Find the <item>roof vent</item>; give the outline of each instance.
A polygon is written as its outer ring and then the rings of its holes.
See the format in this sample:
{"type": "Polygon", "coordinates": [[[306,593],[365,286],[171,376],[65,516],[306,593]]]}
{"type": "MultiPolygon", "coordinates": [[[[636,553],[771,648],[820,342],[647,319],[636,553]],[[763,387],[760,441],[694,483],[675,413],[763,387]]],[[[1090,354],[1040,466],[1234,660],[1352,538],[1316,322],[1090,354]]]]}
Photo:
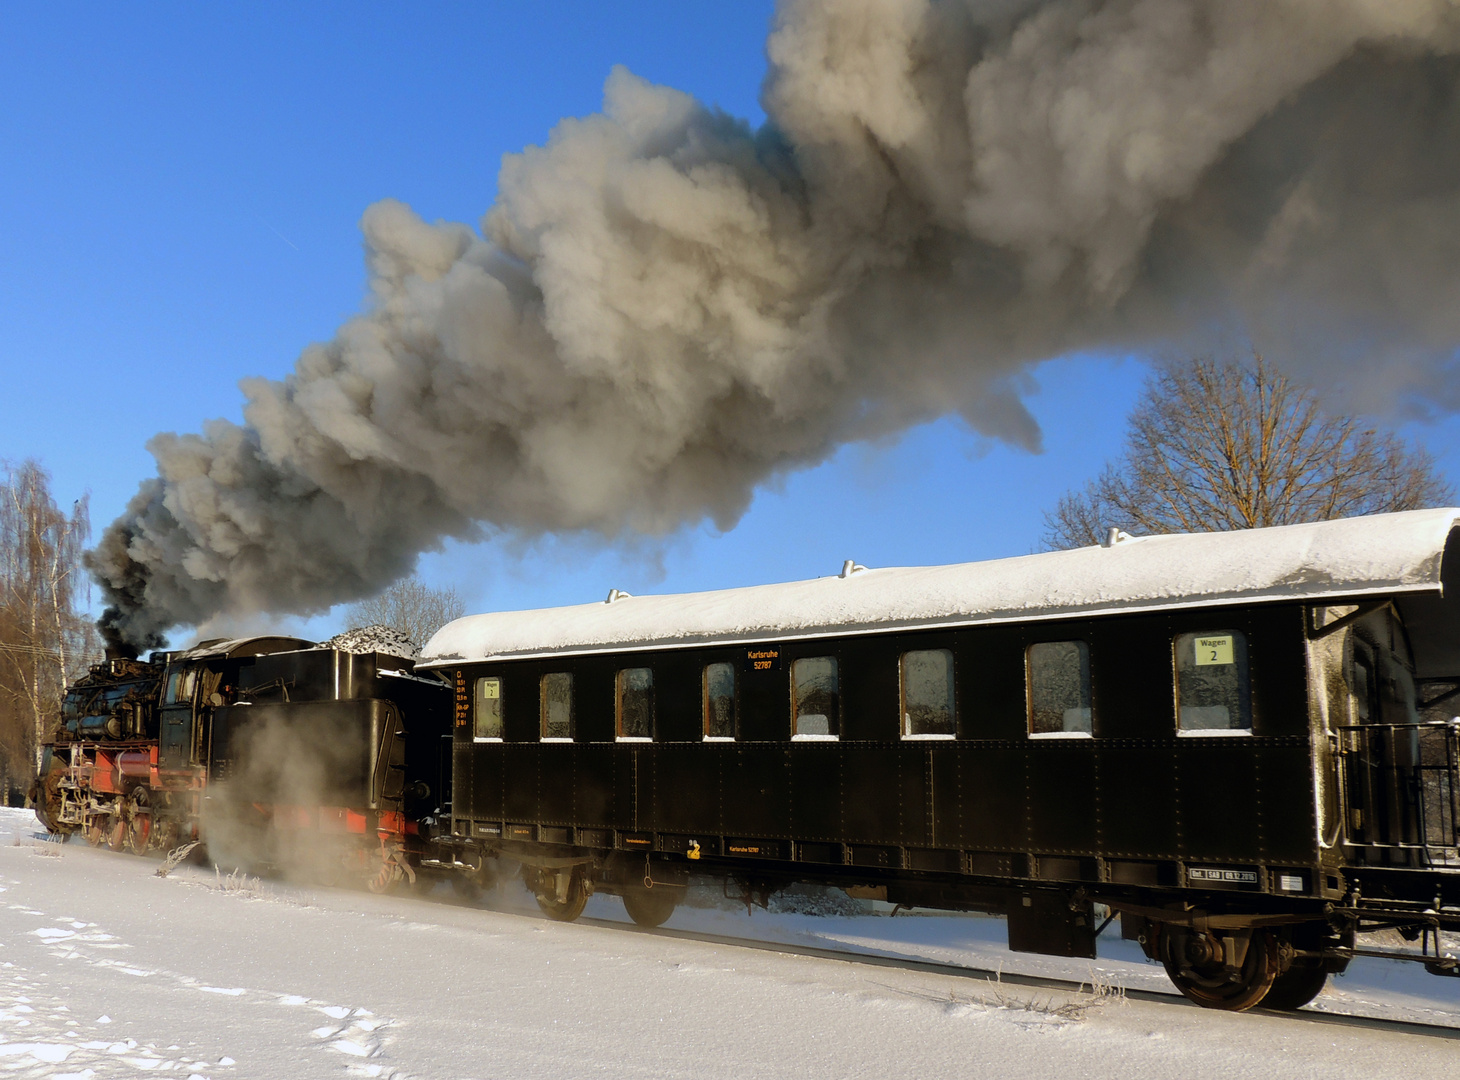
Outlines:
{"type": "Polygon", "coordinates": [[[615,588],[611,588],[604,603],[610,604],[626,598],[631,598],[632,594],[626,592],[615,588]]]}
{"type": "Polygon", "coordinates": [[[1130,540],[1133,538],[1130,534],[1116,527],[1110,527],[1107,532],[1106,537],[1101,541],[1101,546],[1107,548],[1113,547],[1120,543],[1130,540]]]}
{"type": "Polygon", "coordinates": [[[843,579],[848,578],[854,573],[866,571],[867,567],[856,563],[855,560],[848,559],[844,561],[839,577],[843,579]]]}

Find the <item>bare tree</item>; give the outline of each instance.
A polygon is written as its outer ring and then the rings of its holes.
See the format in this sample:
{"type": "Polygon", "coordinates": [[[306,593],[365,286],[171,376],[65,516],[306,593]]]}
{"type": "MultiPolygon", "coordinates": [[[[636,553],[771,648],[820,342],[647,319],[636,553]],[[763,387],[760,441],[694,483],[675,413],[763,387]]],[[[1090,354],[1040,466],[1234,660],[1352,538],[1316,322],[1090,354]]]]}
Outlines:
{"type": "Polygon", "coordinates": [[[1113,527],[1140,534],[1253,528],[1444,505],[1456,497],[1427,452],[1349,417],[1323,415],[1315,392],[1294,384],[1255,353],[1251,363],[1197,359],[1155,371],[1130,417],[1130,430],[1123,458],[1109,465],[1082,490],[1069,492],[1045,516],[1044,544],[1053,550],[1097,543],[1113,527]]]}
{"type": "Polygon", "coordinates": [[[346,624],[352,628],[379,625],[386,626],[402,634],[418,646],[423,646],[439,628],[465,614],[465,600],[452,588],[437,589],[427,586],[415,575],[396,582],[374,598],[351,605],[346,612],[346,624]]]}
{"type": "Polygon", "coordinates": [[[35,460],[28,460],[17,466],[5,465],[0,492],[0,799],[35,773],[37,746],[56,719],[67,682],[80,675],[99,653],[99,641],[94,626],[81,608],[88,587],[80,557],[89,532],[87,499],[79,500],[68,517],[57,507],[50,493],[48,476],[35,460]]]}

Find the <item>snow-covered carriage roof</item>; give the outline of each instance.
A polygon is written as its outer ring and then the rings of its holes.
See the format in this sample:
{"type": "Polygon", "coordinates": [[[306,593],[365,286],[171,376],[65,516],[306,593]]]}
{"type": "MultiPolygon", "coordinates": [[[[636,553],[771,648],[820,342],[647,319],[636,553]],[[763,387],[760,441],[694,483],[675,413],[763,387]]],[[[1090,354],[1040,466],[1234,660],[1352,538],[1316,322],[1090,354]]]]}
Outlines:
{"type": "Polygon", "coordinates": [[[546,655],[683,647],[706,643],[748,643],[854,633],[1029,621],[1186,607],[1300,600],[1337,602],[1372,597],[1395,597],[1413,636],[1418,628],[1432,641],[1414,643],[1426,675],[1460,673],[1460,601],[1443,602],[1446,547],[1460,519],[1460,510],[1449,507],[1254,530],[1122,538],[1109,545],[947,566],[861,569],[814,580],[687,594],[628,597],[615,593],[605,602],[556,608],[467,616],[440,629],[423,649],[418,668],[546,655]]]}

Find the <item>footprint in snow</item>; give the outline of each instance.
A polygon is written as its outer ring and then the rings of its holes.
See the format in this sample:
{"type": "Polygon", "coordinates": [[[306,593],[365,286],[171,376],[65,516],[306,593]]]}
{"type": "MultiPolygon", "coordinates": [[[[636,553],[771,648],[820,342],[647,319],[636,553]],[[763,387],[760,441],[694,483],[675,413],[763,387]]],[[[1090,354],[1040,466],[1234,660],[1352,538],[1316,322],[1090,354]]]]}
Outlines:
{"type": "Polygon", "coordinates": [[[50,927],[45,927],[31,931],[30,933],[47,941],[59,941],[68,939],[75,936],[76,931],[50,927]]]}
{"type": "MultiPolygon", "coordinates": [[[[353,1009],[343,1006],[315,1006],[316,1010],[335,1020],[349,1020],[348,1024],[330,1025],[314,1029],[311,1033],[315,1038],[326,1042],[329,1049],[354,1058],[371,1058],[381,1054],[383,1047],[383,1037],[378,1032],[389,1025],[389,1021],[378,1018],[371,1012],[362,1008],[353,1009]]],[[[384,1075],[378,1071],[369,1073],[373,1076],[384,1075]]]]}
{"type": "MultiPolygon", "coordinates": [[[[89,1080],[94,1077],[116,1076],[119,1067],[129,1076],[139,1072],[185,1076],[209,1080],[210,1063],[185,1056],[178,1045],[169,1045],[164,1052],[154,1044],[141,1044],[135,1039],[98,1039],[90,1036],[79,1020],[65,1018],[71,1009],[51,995],[32,990],[36,997],[10,992],[6,1004],[0,1007],[0,1073],[6,1076],[44,1080],[89,1080]]],[[[102,1015],[92,1023],[97,1026],[112,1023],[110,1017],[102,1015]]],[[[11,979],[12,986],[20,986],[21,980],[11,979]]]]}

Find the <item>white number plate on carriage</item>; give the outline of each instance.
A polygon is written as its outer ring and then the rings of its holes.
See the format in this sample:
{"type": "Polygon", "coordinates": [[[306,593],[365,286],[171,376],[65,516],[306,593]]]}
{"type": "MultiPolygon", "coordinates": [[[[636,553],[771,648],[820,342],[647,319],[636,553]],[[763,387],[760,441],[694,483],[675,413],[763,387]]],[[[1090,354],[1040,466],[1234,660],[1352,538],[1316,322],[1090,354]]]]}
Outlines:
{"type": "Polygon", "coordinates": [[[1232,886],[1256,886],[1259,882],[1258,874],[1255,870],[1192,866],[1187,868],[1187,876],[1190,883],[1199,883],[1232,886]]]}

